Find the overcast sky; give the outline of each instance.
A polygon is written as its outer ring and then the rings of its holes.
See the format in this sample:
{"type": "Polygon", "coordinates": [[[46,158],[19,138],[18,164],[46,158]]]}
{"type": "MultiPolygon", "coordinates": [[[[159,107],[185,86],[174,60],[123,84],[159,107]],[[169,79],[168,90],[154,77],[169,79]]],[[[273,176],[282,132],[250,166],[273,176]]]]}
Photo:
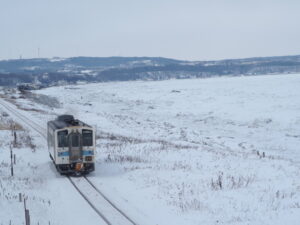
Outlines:
{"type": "Polygon", "coordinates": [[[157,56],[191,60],[208,60],[230,58],[239,58],[259,56],[288,55],[300,54],[300,0],[295,0],[0,0],[0,59],[22,58],[33,58],[38,57],[38,48],[40,48],[40,57],[104,56],[157,56]]]}

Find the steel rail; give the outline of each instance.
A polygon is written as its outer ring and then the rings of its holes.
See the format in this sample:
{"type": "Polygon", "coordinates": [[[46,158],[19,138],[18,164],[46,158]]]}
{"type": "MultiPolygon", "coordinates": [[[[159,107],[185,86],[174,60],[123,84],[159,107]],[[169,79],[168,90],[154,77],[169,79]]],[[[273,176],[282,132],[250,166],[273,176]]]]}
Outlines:
{"type": "Polygon", "coordinates": [[[79,188],[74,182],[71,178],[70,176],[67,176],[68,179],[74,187],[79,193],[86,201],[99,216],[105,221],[107,225],[112,225],[109,221],[91,202],[88,198],[79,188]]]}
{"type": "Polygon", "coordinates": [[[130,218],[119,208],[110,200],[103,194],[103,192],[98,189],[86,176],[83,176],[86,180],[100,195],[112,206],[129,221],[134,225],[137,225],[137,223],[136,223],[130,218]]]}

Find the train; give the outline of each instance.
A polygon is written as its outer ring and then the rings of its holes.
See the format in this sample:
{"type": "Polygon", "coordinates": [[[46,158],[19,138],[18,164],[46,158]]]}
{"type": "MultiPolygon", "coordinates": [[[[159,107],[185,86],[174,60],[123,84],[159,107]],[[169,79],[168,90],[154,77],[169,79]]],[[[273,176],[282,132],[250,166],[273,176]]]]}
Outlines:
{"type": "Polygon", "coordinates": [[[95,148],[96,144],[95,133],[95,129],[91,126],[77,119],[75,119],[73,115],[60,115],[54,120],[48,121],[47,126],[47,139],[49,154],[58,172],[62,175],[82,175],[87,174],[95,170],[95,148]]]}

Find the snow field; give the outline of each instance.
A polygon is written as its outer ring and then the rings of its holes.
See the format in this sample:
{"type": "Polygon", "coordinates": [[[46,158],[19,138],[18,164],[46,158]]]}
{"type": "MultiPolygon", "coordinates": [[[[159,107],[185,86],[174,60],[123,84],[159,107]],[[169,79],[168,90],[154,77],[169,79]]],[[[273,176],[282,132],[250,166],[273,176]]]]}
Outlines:
{"type": "Polygon", "coordinates": [[[96,172],[90,175],[90,179],[101,188],[112,200],[140,223],[161,224],[298,224],[300,216],[300,156],[299,152],[300,136],[299,130],[300,126],[300,75],[289,75],[200,79],[190,80],[172,80],[156,82],[119,82],[55,87],[35,92],[54,97],[60,102],[61,108],[54,108],[32,102],[27,99],[17,99],[18,104],[37,108],[46,113],[28,111],[42,125],[57,114],[70,113],[96,127],[98,136],[96,172]]]}

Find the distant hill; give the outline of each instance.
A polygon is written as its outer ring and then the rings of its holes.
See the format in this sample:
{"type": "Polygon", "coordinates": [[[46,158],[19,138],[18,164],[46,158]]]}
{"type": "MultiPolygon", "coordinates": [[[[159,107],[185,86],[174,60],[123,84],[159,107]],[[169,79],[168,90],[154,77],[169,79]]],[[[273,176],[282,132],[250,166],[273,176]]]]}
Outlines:
{"type": "Polygon", "coordinates": [[[212,61],[186,61],[157,57],[84,57],[62,58],[50,58],[7,60],[0,61],[0,86],[14,86],[24,83],[29,83],[49,86],[61,84],[74,83],[81,81],[88,82],[125,81],[130,80],[159,80],[175,78],[176,79],[197,78],[217,76],[228,76],[251,75],[289,73],[295,73],[300,72],[300,55],[294,56],[265,57],[257,58],[235,59],[212,61]]]}

